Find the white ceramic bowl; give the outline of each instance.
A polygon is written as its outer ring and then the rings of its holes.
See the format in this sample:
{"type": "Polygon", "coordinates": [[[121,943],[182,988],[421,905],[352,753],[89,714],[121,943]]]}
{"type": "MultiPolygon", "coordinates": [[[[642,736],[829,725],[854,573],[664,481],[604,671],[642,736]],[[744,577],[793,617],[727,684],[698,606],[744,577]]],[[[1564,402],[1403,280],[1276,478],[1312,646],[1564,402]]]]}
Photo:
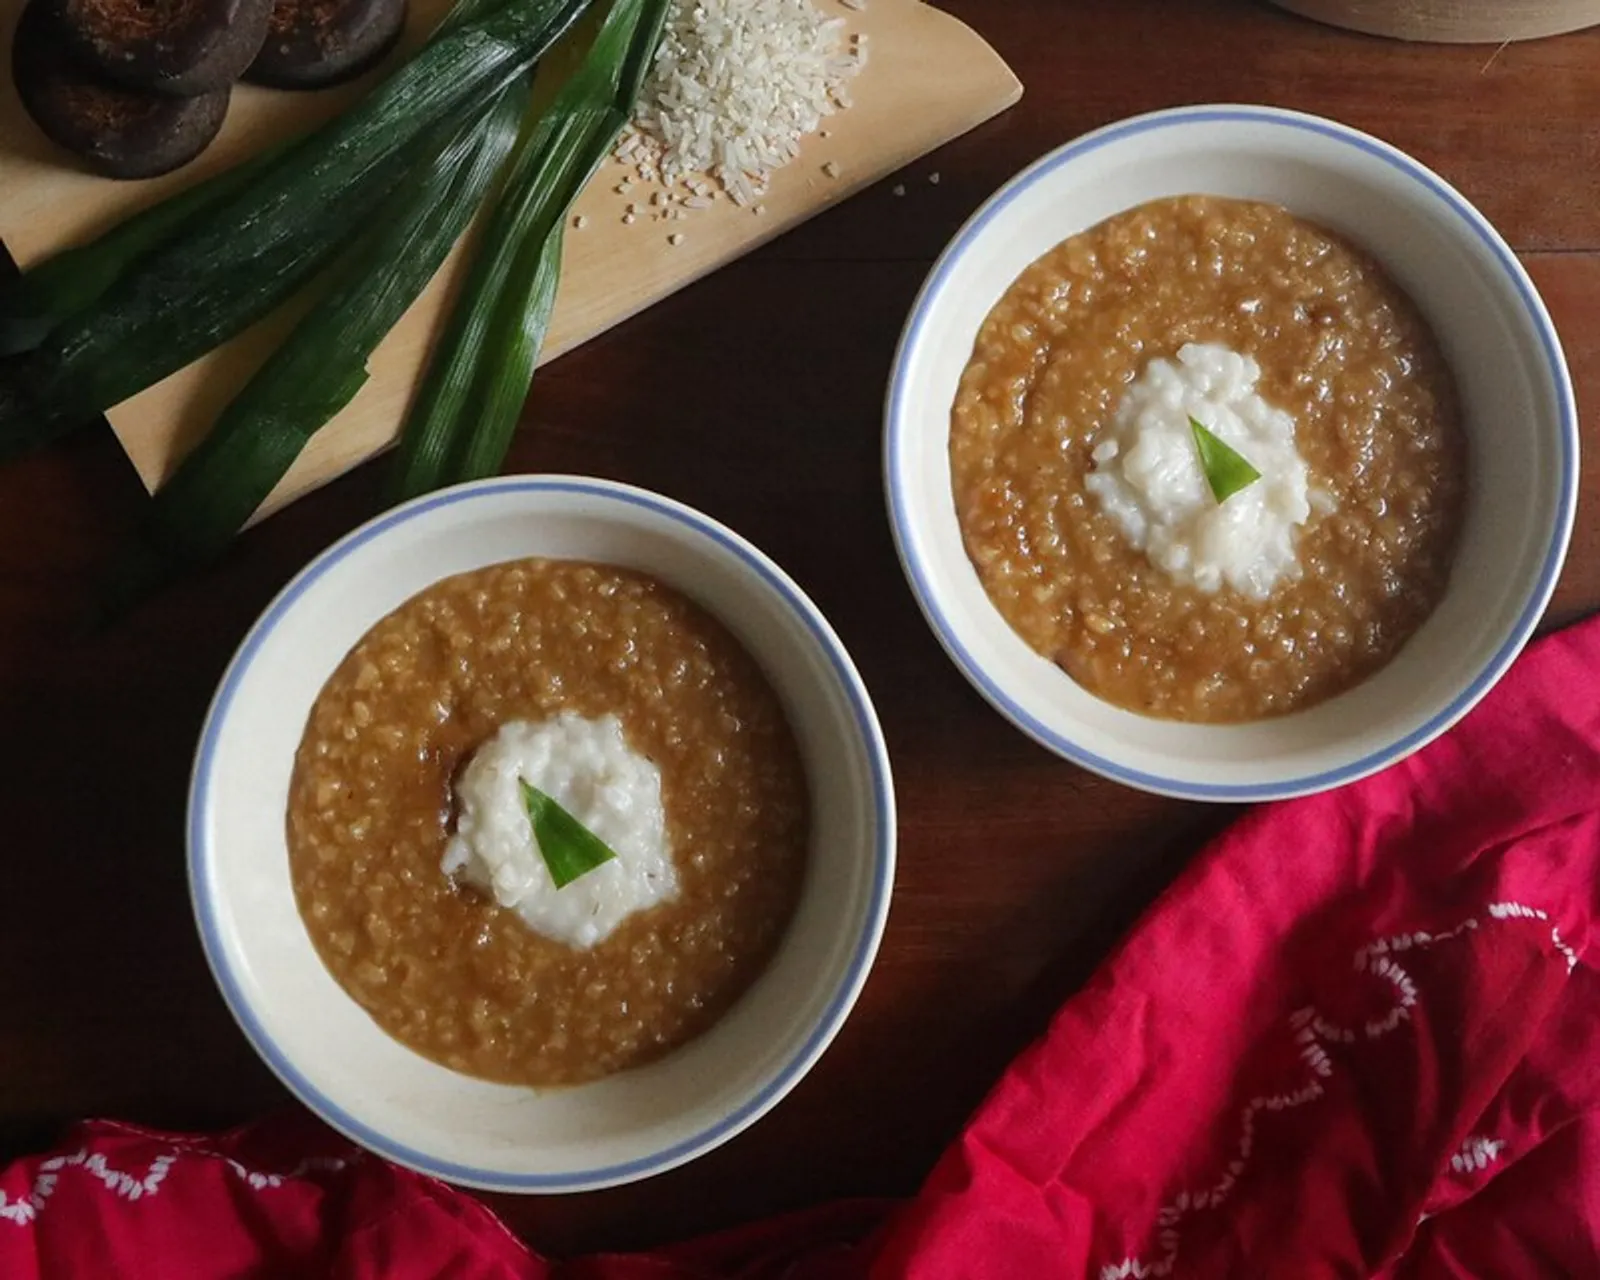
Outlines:
{"type": "Polygon", "coordinates": [[[189,804],[188,855],[193,903],[206,955],[226,1001],[253,1046],[294,1094],[330,1124],[387,1158],[454,1182],[509,1191],[567,1192],[624,1183],[674,1167],[729,1139],[772,1107],[812,1066],[846,1018],[874,958],[888,909],[895,852],[895,818],[889,762],[873,707],[841,641],[791,579],[751,545],[716,522],[667,499],[614,483],[567,477],[516,477],[470,484],[415,500],[367,524],[319,556],[272,603],[244,641],[222,681],[200,739],[189,804]],[[328,974],[312,948],[292,897],[284,830],[291,763],[311,705],[337,663],[373,622],[445,575],[533,555],[599,560],[645,571],[690,594],[722,620],[757,658],[784,701],[802,751],[814,799],[810,859],[795,917],[772,963],[741,1000],[707,1032],[657,1063],[583,1086],[540,1091],[486,1083],[433,1064],[384,1034],[328,974]]]}
{"type": "Polygon", "coordinates": [[[1016,725],[1055,753],[1115,780],[1156,792],[1221,802],[1269,799],[1331,788],[1383,768],[1428,742],[1464,714],[1501,676],[1536,626],[1562,566],[1577,500],[1578,427],[1571,385],[1556,333],[1534,288],[1507,245],[1463,197],[1428,169],[1385,143],[1324,119],[1263,107],[1211,106],[1162,111],[1103,128],[1050,153],[1008,183],[969,220],[936,263],[910,314],[894,364],[886,408],[885,479],[893,533],[913,592],[940,642],[974,687],[1016,725]],[[1097,699],[1025,644],[992,607],[964,551],[950,489],[948,416],[980,322],[1023,268],[1058,242],[1124,209],[1187,192],[1272,201],[1348,236],[1377,256],[1423,310],[1458,378],[1466,413],[1472,474],[1463,534],[1447,594],[1434,614],[1388,666],[1352,691],[1303,712],[1244,726],[1189,725],[1141,717],[1097,699]]]}

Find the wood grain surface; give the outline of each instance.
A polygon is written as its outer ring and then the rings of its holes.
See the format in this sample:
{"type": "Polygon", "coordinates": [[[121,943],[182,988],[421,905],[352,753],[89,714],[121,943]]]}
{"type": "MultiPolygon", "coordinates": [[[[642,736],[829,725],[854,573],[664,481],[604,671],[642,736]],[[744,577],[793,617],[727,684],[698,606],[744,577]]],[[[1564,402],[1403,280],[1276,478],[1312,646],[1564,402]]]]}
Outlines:
{"type": "MultiPolygon", "coordinates": [[[[1251,0],[947,0],[1016,70],[1028,90],[1018,108],[547,367],[537,380],[510,468],[597,473],[664,491],[732,524],[787,567],[836,624],[876,697],[896,766],[902,826],[900,876],[882,955],[842,1036],[792,1096],[748,1133],[689,1167],[629,1188],[565,1199],[493,1199],[518,1232],[549,1252],[648,1244],[831,1196],[909,1194],[1009,1059],[1034,1035],[1229,811],[1140,795],[1063,764],[1006,726],[965,683],[929,636],[903,583],[883,516],[879,463],[881,393],[898,328],[933,256],[969,212],[1006,177],[1042,152],[1091,127],[1156,106],[1215,100],[1280,104],[1336,117],[1395,142],[1457,183],[1523,254],[1567,342],[1587,445],[1577,535],[1547,622],[1555,626],[1600,608],[1600,131],[1600,31],[1494,49],[1406,44],[1339,32],[1251,0]]],[[[259,526],[217,569],[190,579],[108,631],[81,630],[96,582],[145,501],[142,486],[110,436],[101,431],[0,471],[0,705],[8,866],[0,906],[0,1157],[46,1141],[68,1117],[102,1113],[172,1126],[212,1126],[247,1119],[286,1101],[232,1024],[205,971],[188,910],[181,828],[190,751],[215,680],[253,617],[307,558],[376,509],[376,469],[364,467],[259,526]]]]}

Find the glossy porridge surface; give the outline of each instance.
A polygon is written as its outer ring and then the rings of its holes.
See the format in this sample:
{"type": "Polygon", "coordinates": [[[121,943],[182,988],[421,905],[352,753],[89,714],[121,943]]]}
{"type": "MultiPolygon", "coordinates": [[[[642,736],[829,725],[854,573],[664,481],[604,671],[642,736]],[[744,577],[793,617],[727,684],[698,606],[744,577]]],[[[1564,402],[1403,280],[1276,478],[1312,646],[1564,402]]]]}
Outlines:
{"type": "Polygon", "coordinates": [[[1302,708],[1348,688],[1383,666],[1436,606],[1448,579],[1465,485],[1466,453],[1453,379],[1425,322],[1401,289],[1359,248],[1275,206],[1191,195],[1137,207],[1067,240],[1027,267],[991,311],[980,331],[953,405],[949,450],[955,503],[966,549],[992,602],[1022,639],[1100,697],[1143,714],[1197,721],[1243,721],[1302,708]],[[1332,506],[1299,529],[1297,549],[1303,573],[1262,600],[1178,584],[1128,543],[1083,486],[1096,438],[1147,361],[1172,357],[1185,343],[1217,343],[1254,358],[1263,370],[1257,392],[1296,419],[1296,445],[1332,506]]]}
{"type": "Polygon", "coordinates": [[[491,1079],[534,1086],[581,1081],[650,1060],[707,1028],[755,978],[780,940],[798,898],[808,836],[808,795],[798,750],[778,699],[752,658],[719,622],[682,595],[641,574],[603,565],[533,559],[503,564],[440,581],[379,621],[342,661],[313,707],[296,759],[287,817],[291,870],[299,908],[319,954],[336,979],[390,1035],[444,1065],[491,1079]],[[439,869],[451,822],[451,779],[469,752],[509,719],[538,721],[566,712],[620,717],[630,746],[659,765],[679,896],[631,917],[589,951],[572,948],[530,931],[513,911],[449,880],[439,869]]]}

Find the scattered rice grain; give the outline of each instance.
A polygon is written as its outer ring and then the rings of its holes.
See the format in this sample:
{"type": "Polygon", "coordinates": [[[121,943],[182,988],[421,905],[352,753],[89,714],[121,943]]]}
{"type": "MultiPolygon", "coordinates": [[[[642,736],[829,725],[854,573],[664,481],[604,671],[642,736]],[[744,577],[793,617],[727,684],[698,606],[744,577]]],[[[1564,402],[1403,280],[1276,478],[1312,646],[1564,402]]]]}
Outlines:
{"type": "MultiPolygon", "coordinates": [[[[851,104],[846,82],[859,71],[865,56],[858,40],[841,47],[843,19],[825,18],[809,0],[673,0],[652,71],[642,93],[635,120],[624,131],[615,150],[652,169],[669,188],[683,182],[693,190],[694,175],[707,175],[740,206],[748,206],[767,190],[772,173],[798,156],[800,139],[816,131],[822,118],[851,104]]],[[[864,8],[865,0],[840,0],[847,7],[864,8]]]]}

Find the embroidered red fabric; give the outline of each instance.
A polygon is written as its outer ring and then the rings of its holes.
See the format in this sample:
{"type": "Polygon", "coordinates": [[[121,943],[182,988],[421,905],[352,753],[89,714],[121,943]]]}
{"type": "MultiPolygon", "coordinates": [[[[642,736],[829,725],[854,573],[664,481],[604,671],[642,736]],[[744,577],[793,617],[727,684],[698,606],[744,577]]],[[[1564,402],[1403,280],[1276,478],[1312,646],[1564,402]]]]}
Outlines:
{"type": "Polygon", "coordinates": [[[1462,726],[1402,765],[1331,794],[1257,809],[1201,854],[1002,1079],[913,1200],[900,1205],[840,1204],[643,1255],[547,1262],[529,1251],[472,1197],[360,1153],[303,1114],[208,1138],[164,1134],[99,1120],[78,1127],[55,1152],[17,1161],[0,1173],[0,1276],[22,1280],[86,1276],[483,1278],[603,1280],[1041,1277],[1581,1277],[1600,1276],[1600,989],[1589,950],[1600,889],[1600,618],[1539,643],[1462,726]]]}

